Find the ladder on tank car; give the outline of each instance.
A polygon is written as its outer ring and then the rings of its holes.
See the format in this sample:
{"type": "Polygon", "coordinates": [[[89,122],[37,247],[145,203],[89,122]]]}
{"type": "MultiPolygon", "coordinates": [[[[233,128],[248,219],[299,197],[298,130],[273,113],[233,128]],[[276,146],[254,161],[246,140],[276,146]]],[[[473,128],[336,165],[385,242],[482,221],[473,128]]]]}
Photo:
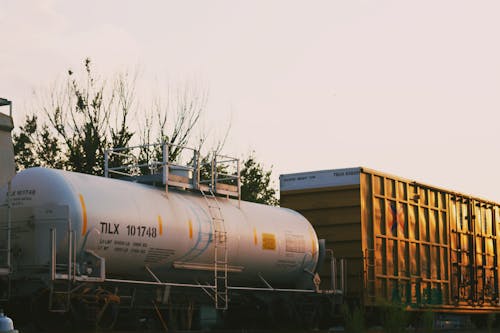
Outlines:
{"type": "Polygon", "coordinates": [[[206,201],[211,221],[212,230],[203,229],[200,234],[203,241],[196,247],[187,260],[194,259],[206,249],[200,245],[214,241],[214,277],[213,294],[204,289],[214,300],[216,309],[224,310],[228,309],[228,257],[227,234],[224,220],[217,196],[237,199],[238,208],[240,206],[241,194],[240,163],[239,159],[215,153],[211,156],[201,157],[200,151],[192,148],[163,142],[163,143],[108,149],[105,153],[104,177],[114,177],[158,186],[160,184],[164,187],[168,198],[169,188],[174,188],[192,191],[199,191],[206,201]],[[148,152],[157,159],[144,159],[141,154],[148,152]],[[130,163],[122,163],[126,160],[130,163]]]}
{"type": "Polygon", "coordinates": [[[214,232],[214,284],[215,288],[214,293],[215,308],[221,310],[227,310],[228,306],[228,259],[227,234],[221,208],[215,195],[211,188],[206,189],[200,188],[200,191],[206,201],[213,224],[214,232]]]}
{"type": "Polygon", "coordinates": [[[214,195],[236,198],[239,206],[241,198],[240,169],[240,162],[238,158],[218,154],[214,152],[211,157],[207,156],[202,158],[199,150],[184,146],[176,145],[164,142],[159,144],[150,144],[128,147],[111,148],[105,151],[104,176],[108,178],[117,178],[156,186],[163,185],[168,195],[169,188],[174,188],[195,191],[212,191],[214,195]],[[148,156],[155,156],[148,160],[144,160],[148,156]]]}
{"type": "Polygon", "coordinates": [[[4,289],[0,295],[0,301],[7,301],[10,299],[11,287],[11,273],[12,269],[11,264],[11,241],[12,219],[12,214],[9,196],[10,194],[10,187],[9,185],[8,198],[8,203],[0,206],[0,277],[6,282],[7,288],[4,289]]]}
{"type": "Polygon", "coordinates": [[[12,205],[11,198],[12,192],[11,181],[9,181],[7,187],[7,199],[5,204],[0,206],[0,277],[6,281],[7,287],[1,295],[0,293],[0,301],[6,301],[10,299],[11,291],[12,258],[11,257],[12,253],[11,249],[12,215],[12,205]]]}

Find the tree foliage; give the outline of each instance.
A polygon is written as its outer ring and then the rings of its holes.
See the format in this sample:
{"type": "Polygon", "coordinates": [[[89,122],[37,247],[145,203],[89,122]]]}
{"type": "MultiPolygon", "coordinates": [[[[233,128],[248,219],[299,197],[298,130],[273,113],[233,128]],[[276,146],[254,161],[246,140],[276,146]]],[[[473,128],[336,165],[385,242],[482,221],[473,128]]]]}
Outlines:
{"type": "Polygon", "coordinates": [[[64,168],[61,155],[59,142],[51,133],[47,125],[38,126],[38,118],[36,114],[26,116],[24,125],[20,126],[18,133],[14,133],[14,142],[15,160],[17,169],[21,169],[33,166],[41,166],[59,168],[64,168]]]}
{"type": "Polygon", "coordinates": [[[266,171],[261,163],[257,162],[253,154],[251,154],[243,163],[243,167],[240,174],[241,180],[241,198],[243,200],[272,205],[278,205],[278,201],[276,197],[276,190],[271,185],[271,178],[272,170],[268,170],[266,171]]]}
{"type": "MultiPolygon", "coordinates": [[[[165,143],[169,143],[170,147],[168,154],[169,161],[175,161],[179,159],[182,151],[182,147],[186,146],[193,141],[194,132],[205,109],[208,98],[208,94],[206,90],[198,87],[193,84],[186,83],[175,88],[168,87],[166,93],[166,99],[155,98],[150,112],[143,115],[144,123],[140,131],[140,140],[141,144],[152,145],[157,145],[143,148],[140,153],[138,159],[140,163],[146,163],[151,160],[161,160],[162,153],[160,144],[165,143]]],[[[206,138],[203,134],[197,142],[198,150],[201,150],[206,138]]]]}
{"type": "Polygon", "coordinates": [[[105,148],[116,145],[127,145],[133,136],[133,132],[128,127],[129,116],[132,108],[134,89],[133,80],[129,80],[127,72],[120,74],[112,84],[108,85],[106,81],[96,77],[92,72],[91,61],[87,58],[84,62],[83,78],[79,79],[73,70],[68,70],[66,79],[62,84],[58,82],[40,104],[39,109],[26,116],[25,124],[21,126],[19,132],[14,133],[14,146],[18,170],[38,165],[59,168],[91,174],[102,174],[105,148]],[[39,118],[40,109],[45,119],[39,118]],[[113,115],[118,121],[112,122],[113,115]]]}
{"type": "MultiPolygon", "coordinates": [[[[192,84],[179,85],[175,89],[167,88],[166,100],[156,99],[148,112],[141,113],[142,123],[132,129],[129,124],[137,106],[135,94],[136,75],[125,72],[120,73],[111,81],[105,80],[94,74],[91,60],[86,58],[80,72],[68,70],[65,79],[57,84],[41,99],[37,108],[27,115],[23,124],[15,131],[13,138],[17,170],[38,166],[49,167],[97,175],[103,175],[105,151],[110,148],[131,146],[131,143],[148,145],[132,158],[117,154],[112,154],[108,162],[110,167],[126,164],[132,160],[141,164],[146,164],[153,160],[162,160],[161,144],[168,143],[171,147],[168,153],[169,161],[180,159],[183,152],[181,147],[192,143],[196,128],[205,109],[208,97],[207,91],[192,84]]],[[[241,171],[242,199],[266,204],[277,205],[276,193],[270,182],[271,170],[266,171],[252,154],[243,162],[243,167],[241,171]]],[[[203,164],[202,172],[209,172],[210,159],[207,155],[200,157],[203,164]]],[[[218,153],[223,148],[229,129],[223,139],[218,142],[212,150],[218,153]]],[[[207,137],[202,135],[198,138],[196,150],[200,151],[207,137]]],[[[139,170],[143,173],[149,172],[148,167],[139,170]]]]}

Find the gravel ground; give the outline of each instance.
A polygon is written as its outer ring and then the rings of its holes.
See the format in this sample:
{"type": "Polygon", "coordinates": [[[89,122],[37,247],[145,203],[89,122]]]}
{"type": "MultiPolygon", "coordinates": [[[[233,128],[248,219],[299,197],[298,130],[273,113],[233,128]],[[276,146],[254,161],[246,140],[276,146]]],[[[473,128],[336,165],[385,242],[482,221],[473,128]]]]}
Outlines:
{"type": "MultiPolygon", "coordinates": [[[[301,330],[296,331],[282,330],[267,330],[263,331],[247,330],[241,329],[243,330],[219,330],[197,331],[180,331],[170,330],[167,332],[192,333],[208,332],[213,333],[281,333],[323,333],[342,332],[344,331],[320,330],[305,331],[301,330]]],[[[488,333],[499,332],[498,328],[490,331],[486,330],[476,329],[454,329],[452,330],[448,329],[444,330],[436,329],[432,332],[437,333],[488,333]]],[[[97,333],[101,332],[114,333],[165,333],[165,331],[150,330],[140,331],[106,331],[96,330],[80,331],[79,329],[78,333],[97,333]]],[[[30,328],[21,328],[18,333],[33,333],[38,332],[37,330],[30,328]]],[[[384,333],[384,329],[370,329],[365,332],[368,333],[384,333]]],[[[420,333],[420,331],[416,330],[407,330],[408,333],[420,333]]]]}
{"type": "MultiPolygon", "coordinates": [[[[199,331],[201,330],[183,331],[170,330],[167,332],[198,333],[202,332],[215,333],[288,333],[325,333],[344,332],[340,326],[329,330],[297,330],[293,331],[287,330],[247,330],[243,329],[237,330],[209,330],[199,331]]],[[[53,333],[103,333],[164,333],[167,331],[161,330],[153,330],[131,331],[121,331],[87,330],[77,330],[70,332],[67,330],[63,330],[59,332],[50,332],[53,333]]],[[[432,333],[489,333],[500,332],[500,329],[495,328],[490,331],[478,329],[434,329],[432,333]]],[[[15,327],[21,333],[38,333],[39,331],[31,326],[26,327],[15,327]]],[[[384,333],[383,328],[371,328],[366,331],[366,333],[384,333]]],[[[423,331],[412,329],[407,329],[406,333],[423,333],[423,331]]]]}

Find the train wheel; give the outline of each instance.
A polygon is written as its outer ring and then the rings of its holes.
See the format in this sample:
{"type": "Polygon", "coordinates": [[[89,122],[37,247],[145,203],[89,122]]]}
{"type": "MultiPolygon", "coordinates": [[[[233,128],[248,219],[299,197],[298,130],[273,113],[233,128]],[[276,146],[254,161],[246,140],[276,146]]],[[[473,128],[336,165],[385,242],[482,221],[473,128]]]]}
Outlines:
{"type": "Polygon", "coordinates": [[[66,332],[70,324],[68,312],[61,309],[57,312],[49,311],[49,296],[50,290],[45,288],[36,293],[34,297],[31,299],[30,310],[33,322],[37,329],[42,332],[66,332]]]}
{"type": "Polygon", "coordinates": [[[93,330],[97,328],[101,330],[109,330],[113,328],[116,320],[110,319],[108,306],[103,305],[98,302],[93,301],[89,301],[86,299],[72,299],[72,305],[71,314],[76,327],[80,327],[86,330],[93,330]]]}
{"type": "Polygon", "coordinates": [[[108,299],[100,304],[99,312],[97,313],[96,320],[96,327],[103,330],[112,330],[114,327],[117,321],[119,313],[119,305],[118,303],[108,299]]]}
{"type": "Polygon", "coordinates": [[[107,290],[98,288],[93,290],[87,289],[84,293],[74,296],[71,303],[71,307],[72,317],[79,327],[93,328],[92,327],[102,330],[112,330],[114,327],[118,319],[119,309],[119,297],[108,291],[107,290]]]}

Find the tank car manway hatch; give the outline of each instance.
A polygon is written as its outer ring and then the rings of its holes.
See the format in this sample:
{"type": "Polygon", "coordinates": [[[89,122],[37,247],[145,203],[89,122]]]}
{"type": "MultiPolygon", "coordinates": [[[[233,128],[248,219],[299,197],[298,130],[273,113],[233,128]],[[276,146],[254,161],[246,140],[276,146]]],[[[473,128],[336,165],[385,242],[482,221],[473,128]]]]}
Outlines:
{"type": "MultiPolygon", "coordinates": [[[[216,309],[226,310],[228,306],[228,257],[227,234],[222,211],[216,196],[223,196],[237,198],[239,206],[241,200],[240,183],[240,164],[239,159],[214,153],[211,158],[202,158],[198,150],[183,146],[164,143],[115,148],[105,151],[105,178],[115,177],[126,180],[158,186],[163,186],[168,197],[169,188],[176,188],[199,192],[204,198],[212,221],[214,242],[215,246],[213,268],[214,273],[213,292],[210,292],[210,287],[202,288],[214,301],[216,309]]],[[[159,283],[159,278],[155,278],[159,283]]]]}

